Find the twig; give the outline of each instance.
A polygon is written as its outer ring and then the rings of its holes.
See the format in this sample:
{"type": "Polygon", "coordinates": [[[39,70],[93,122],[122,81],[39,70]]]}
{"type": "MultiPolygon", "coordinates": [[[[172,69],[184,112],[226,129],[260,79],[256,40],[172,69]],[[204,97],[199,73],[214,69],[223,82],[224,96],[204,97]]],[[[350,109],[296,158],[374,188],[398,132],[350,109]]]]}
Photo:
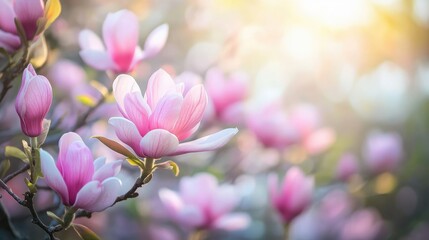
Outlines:
{"type": "Polygon", "coordinates": [[[15,201],[19,203],[20,205],[25,206],[26,206],[26,202],[20,198],[14,193],[13,193],[12,189],[9,188],[6,183],[2,180],[0,180],[0,187],[4,189],[9,195],[15,199],[15,201]]]}
{"type": "Polygon", "coordinates": [[[26,164],[21,167],[21,168],[14,172],[10,174],[3,179],[4,183],[7,183],[8,182],[15,177],[20,174],[26,171],[30,168],[30,165],[28,164],[26,164]]]}

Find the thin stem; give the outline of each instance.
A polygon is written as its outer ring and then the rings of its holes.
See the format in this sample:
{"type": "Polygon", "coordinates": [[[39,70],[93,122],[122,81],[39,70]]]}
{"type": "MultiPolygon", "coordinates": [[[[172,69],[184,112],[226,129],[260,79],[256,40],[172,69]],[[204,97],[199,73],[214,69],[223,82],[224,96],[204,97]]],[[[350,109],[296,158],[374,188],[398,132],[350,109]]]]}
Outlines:
{"type": "Polygon", "coordinates": [[[284,226],[284,236],[285,238],[283,239],[288,240],[289,238],[289,233],[290,225],[289,223],[285,223],[284,226]]]}
{"type": "Polygon", "coordinates": [[[14,172],[10,174],[3,179],[4,183],[6,183],[18,175],[26,171],[30,168],[30,165],[28,164],[26,164],[21,167],[21,168],[14,172]]]}
{"type": "Polygon", "coordinates": [[[0,187],[4,189],[9,195],[15,199],[15,201],[19,203],[20,205],[25,206],[26,206],[26,202],[20,198],[14,193],[13,193],[12,189],[9,188],[6,183],[2,180],[0,180],[0,187]]]}
{"type": "Polygon", "coordinates": [[[138,194],[136,191],[138,188],[150,181],[150,175],[152,174],[154,166],[154,159],[150,158],[146,158],[145,166],[141,173],[141,175],[136,181],[132,188],[126,193],[125,194],[118,197],[115,201],[115,203],[126,200],[126,199],[130,198],[134,198],[138,196],[138,194]]]}

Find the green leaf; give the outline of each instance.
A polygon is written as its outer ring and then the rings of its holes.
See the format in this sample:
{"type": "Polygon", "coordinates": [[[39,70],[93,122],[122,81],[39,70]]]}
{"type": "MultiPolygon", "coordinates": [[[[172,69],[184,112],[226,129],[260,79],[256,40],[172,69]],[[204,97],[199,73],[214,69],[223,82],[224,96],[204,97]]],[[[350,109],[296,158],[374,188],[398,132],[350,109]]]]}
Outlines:
{"type": "MultiPolygon", "coordinates": [[[[134,162],[138,162],[140,161],[138,157],[133,154],[133,153],[123,146],[117,142],[113,140],[100,136],[95,136],[92,138],[96,138],[109,148],[114,151],[125,156],[134,162]]],[[[139,164],[138,164],[139,166],[141,165],[139,164]]]]}
{"type": "Polygon", "coordinates": [[[8,157],[13,157],[19,159],[20,159],[26,163],[29,163],[29,159],[28,157],[23,151],[16,147],[10,146],[6,146],[5,149],[5,156],[8,157]]]}
{"type": "Polygon", "coordinates": [[[74,223],[72,226],[75,230],[81,239],[86,240],[101,240],[101,239],[97,234],[87,227],[83,225],[74,223]]]}
{"type": "Polygon", "coordinates": [[[47,215],[51,218],[57,221],[58,223],[63,224],[63,220],[54,213],[50,211],[47,211],[47,215]]]}
{"type": "Polygon", "coordinates": [[[6,174],[7,172],[10,168],[10,160],[8,159],[4,160],[0,163],[0,178],[3,178],[6,174]]]}
{"type": "Polygon", "coordinates": [[[51,120],[44,119],[42,125],[43,125],[43,129],[41,134],[37,137],[38,143],[38,147],[42,147],[40,146],[44,143],[49,132],[49,129],[51,124],[51,120]]]}

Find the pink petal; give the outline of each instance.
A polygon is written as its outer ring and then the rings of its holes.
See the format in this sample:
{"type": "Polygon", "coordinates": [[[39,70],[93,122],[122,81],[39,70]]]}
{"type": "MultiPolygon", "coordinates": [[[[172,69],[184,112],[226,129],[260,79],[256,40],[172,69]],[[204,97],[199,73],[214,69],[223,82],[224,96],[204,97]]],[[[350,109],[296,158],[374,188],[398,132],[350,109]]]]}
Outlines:
{"type": "MultiPolygon", "coordinates": [[[[69,204],[73,204],[80,189],[91,180],[94,173],[93,157],[90,150],[83,141],[74,141],[65,148],[67,149],[60,149],[59,157],[57,162],[57,166],[63,177],[68,189],[69,195],[69,204]]],[[[60,142],[60,147],[62,145],[60,142]]]]}
{"type": "Polygon", "coordinates": [[[145,95],[145,99],[146,99],[148,104],[152,110],[155,109],[158,102],[167,92],[176,92],[176,86],[173,80],[168,73],[163,70],[164,69],[159,69],[150,77],[145,95]]]}
{"type": "Polygon", "coordinates": [[[117,67],[117,72],[127,72],[129,69],[134,57],[134,53],[137,46],[139,31],[138,20],[134,13],[127,10],[121,10],[114,13],[109,14],[106,19],[103,25],[103,38],[110,56],[111,56],[117,67]]]}
{"type": "Polygon", "coordinates": [[[151,110],[142,96],[140,92],[133,92],[126,95],[124,101],[125,112],[126,118],[132,121],[136,126],[141,136],[143,136],[150,130],[149,117],[150,113],[151,115],[151,110]]]}
{"type": "Polygon", "coordinates": [[[189,205],[193,205],[197,206],[202,209],[209,209],[211,206],[211,202],[216,191],[218,187],[217,179],[213,175],[206,173],[200,173],[192,177],[185,177],[181,179],[180,186],[180,193],[185,204],[189,205]]]}
{"type": "Polygon", "coordinates": [[[153,129],[159,128],[164,129],[169,131],[173,130],[179,115],[182,106],[183,98],[180,94],[172,93],[173,94],[168,94],[161,98],[151,116],[150,117],[150,128],[153,129]]]}
{"type": "Polygon", "coordinates": [[[126,114],[124,103],[125,101],[125,97],[130,93],[136,92],[141,93],[140,87],[138,85],[134,78],[129,75],[123,74],[121,74],[114,80],[113,85],[113,93],[119,108],[119,109],[124,116],[127,117],[126,114]]]}
{"type": "Polygon", "coordinates": [[[101,40],[93,31],[87,29],[83,29],[79,34],[79,44],[81,49],[84,50],[94,50],[104,52],[105,50],[105,48],[101,40]]]}
{"type": "Polygon", "coordinates": [[[183,203],[179,196],[174,192],[168,189],[162,189],[160,190],[159,191],[159,195],[160,199],[166,208],[168,212],[174,216],[176,216],[181,210],[184,206],[183,207],[183,203]]]}
{"type": "Polygon", "coordinates": [[[19,37],[17,35],[0,30],[0,47],[5,49],[5,50],[9,52],[13,52],[19,48],[21,44],[19,37]]]}
{"type": "Polygon", "coordinates": [[[159,52],[164,46],[166,42],[168,35],[169,28],[167,24],[162,24],[152,31],[147,38],[145,42],[144,49],[144,56],[145,58],[149,58],[154,56],[159,53],[159,52]]]}
{"type": "Polygon", "coordinates": [[[211,200],[211,212],[213,217],[216,218],[221,216],[233,210],[238,203],[239,199],[237,193],[234,188],[233,186],[225,185],[226,186],[221,186],[216,190],[212,199],[211,200]]]}
{"type": "Polygon", "coordinates": [[[59,194],[61,198],[64,203],[68,203],[69,202],[68,191],[67,187],[63,178],[56,165],[54,160],[51,155],[42,149],[40,151],[41,165],[41,169],[44,176],[44,178],[49,187],[50,187],[59,194]]]}
{"type": "Polygon", "coordinates": [[[174,153],[170,154],[172,156],[177,155],[194,152],[211,151],[219,148],[225,145],[239,130],[235,128],[229,128],[218,132],[198,139],[193,141],[180,144],[179,145],[174,153]]]}
{"type": "Polygon", "coordinates": [[[127,119],[120,117],[113,117],[109,119],[108,123],[114,127],[116,135],[120,140],[132,148],[139,156],[143,156],[143,153],[140,146],[140,142],[142,138],[135,124],[127,119]]]}
{"type": "Polygon", "coordinates": [[[112,69],[114,65],[113,64],[111,59],[107,52],[96,50],[91,50],[87,49],[89,50],[81,50],[79,53],[84,62],[88,65],[97,70],[105,70],[112,69]]]}
{"type": "Polygon", "coordinates": [[[89,210],[90,207],[97,203],[97,201],[98,201],[102,191],[101,184],[99,181],[95,180],[90,182],[89,182],[82,187],[77,194],[76,199],[76,200],[73,205],[74,207],[82,209],[89,210]]]}
{"type": "Polygon", "coordinates": [[[106,161],[106,157],[100,157],[96,159],[95,158],[93,165],[94,163],[94,170],[95,172],[101,168],[101,167],[105,165],[106,161]]]}
{"type": "Polygon", "coordinates": [[[63,134],[59,141],[59,150],[58,159],[65,159],[70,145],[74,142],[78,141],[81,142],[83,141],[81,137],[77,134],[73,132],[70,132],[63,134]]]}
{"type": "Polygon", "coordinates": [[[131,64],[130,69],[134,69],[135,65],[137,64],[144,59],[144,54],[142,50],[138,45],[135,49],[134,56],[131,64]]]}
{"type": "Polygon", "coordinates": [[[328,128],[322,128],[312,133],[305,139],[304,144],[305,147],[307,151],[311,154],[317,154],[323,152],[333,144],[336,138],[335,133],[332,129],[328,128]]]}
{"type": "Polygon", "coordinates": [[[174,152],[179,144],[179,142],[176,136],[165,130],[161,129],[156,129],[148,132],[143,138],[140,143],[140,147],[144,153],[145,156],[157,159],[170,154],[174,152]]]}
{"type": "Polygon", "coordinates": [[[233,213],[224,216],[220,218],[214,223],[214,227],[219,229],[223,229],[229,231],[239,230],[248,227],[251,221],[251,220],[248,214],[242,213],[233,213]]]}
{"type": "Polygon", "coordinates": [[[194,228],[199,227],[205,224],[206,220],[205,216],[202,211],[202,210],[195,206],[189,205],[187,205],[180,211],[178,215],[178,219],[179,223],[183,224],[188,227],[194,228]]]}
{"type": "Polygon", "coordinates": [[[111,177],[104,180],[101,184],[101,193],[95,203],[87,207],[86,210],[88,210],[94,212],[99,212],[113,205],[113,204],[120,193],[122,185],[121,180],[115,177],[111,177]]]}
{"type": "Polygon", "coordinates": [[[13,3],[13,7],[17,18],[22,24],[25,31],[26,37],[29,41],[34,39],[37,28],[37,20],[42,17],[43,17],[44,13],[44,5],[42,0],[14,0],[13,3]]]}
{"type": "Polygon", "coordinates": [[[177,134],[180,140],[183,140],[181,134],[190,130],[193,128],[202,120],[206,106],[208,101],[206,93],[203,86],[199,84],[191,88],[184,98],[181,111],[175,127],[174,133],[177,134]]]}
{"type": "Polygon", "coordinates": [[[105,164],[95,171],[92,179],[95,180],[97,180],[101,182],[110,177],[112,177],[119,173],[119,172],[121,168],[122,160],[117,160],[105,164]]]}
{"type": "Polygon", "coordinates": [[[17,33],[14,21],[15,15],[9,0],[0,0],[0,29],[1,29],[7,32],[16,34],[17,33]]]}

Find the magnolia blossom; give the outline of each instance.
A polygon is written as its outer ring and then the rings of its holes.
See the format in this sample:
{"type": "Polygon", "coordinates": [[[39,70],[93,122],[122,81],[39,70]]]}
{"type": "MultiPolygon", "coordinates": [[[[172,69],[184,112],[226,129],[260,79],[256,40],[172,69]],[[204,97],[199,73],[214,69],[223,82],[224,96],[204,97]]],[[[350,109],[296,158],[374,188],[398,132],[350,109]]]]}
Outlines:
{"type": "Polygon", "coordinates": [[[23,73],[21,86],[18,93],[15,104],[15,108],[20,118],[22,132],[30,137],[36,137],[40,135],[43,129],[42,124],[43,120],[48,112],[52,102],[52,88],[47,78],[41,75],[37,75],[32,65],[30,63],[23,73]]]}
{"type": "Polygon", "coordinates": [[[207,72],[206,77],[206,81],[205,85],[210,99],[213,105],[216,114],[218,118],[227,123],[236,123],[242,121],[244,117],[244,107],[243,101],[246,97],[248,92],[248,88],[247,79],[245,75],[241,73],[234,73],[227,77],[222,73],[220,69],[212,68],[207,72]]]}
{"type": "Polygon", "coordinates": [[[339,240],[368,240],[383,239],[381,235],[383,227],[383,222],[380,216],[376,210],[367,208],[369,209],[362,209],[355,212],[346,220],[340,234],[339,240]]]}
{"type": "Polygon", "coordinates": [[[48,78],[52,79],[54,88],[57,88],[64,92],[69,93],[71,89],[75,89],[78,86],[85,84],[86,79],[86,75],[84,70],[81,66],[77,64],[72,61],[63,59],[56,61],[49,70],[48,78]]]}
{"type": "Polygon", "coordinates": [[[61,10],[60,3],[56,0],[48,0],[45,7],[43,0],[16,0],[12,1],[8,0],[0,0],[0,47],[5,49],[10,52],[18,49],[21,44],[18,32],[15,23],[15,18],[21,23],[27,40],[33,40],[37,38],[36,34],[39,28],[44,29],[52,23],[59,14],[61,10]]]}
{"type": "Polygon", "coordinates": [[[321,127],[321,116],[315,107],[309,104],[298,104],[292,107],[289,112],[283,109],[279,103],[274,102],[265,106],[260,109],[249,114],[247,123],[249,128],[260,142],[266,147],[275,148],[282,150],[291,145],[298,144],[309,154],[317,154],[327,149],[335,141],[335,133],[331,128],[325,127],[321,127]]]}
{"type": "Polygon", "coordinates": [[[277,104],[270,104],[254,112],[249,115],[247,123],[249,128],[259,141],[266,147],[272,148],[283,149],[288,146],[298,142],[299,138],[299,132],[293,126],[285,111],[277,104]]]}
{"type": "Polygon", "coordinates": [[[98,36],[90,30],[86,29],[81,32],[79,36],[79,43],[81,48],[80,55],[85,63],[98,70],[111,70],[118,73],[124,73],[132,71],[141,60],[149,58],[155,55],[164,47],[168,33],[168,25],[164,24],[158,27],[149,34],[145,43],[143,51],[138,45],[139,33],[138,19],[136,15],[130,11],[126,10],[121,10],[114,13],[109,13],[104,22],[102,28],[104,44],[98,36]]]}
{"type": "Polygon", "coordinates": [[[124,117],[114,117],[109,119],[109,123],[114,127],[117,137],[123,142],[133,149],[136,154],[141,157],[158,158],[188,153],[214,150],[223,146],[239,131],[234,128],[229,128],[202,138],[192,141],[184,143],[179,143],[188,138],[197,131],[200,122],[203,116],[205,108],[207,104],[207,96],[206,92],[201,84],[195,85],[184,95],[184,84],[176,84],[164,70],[158,70],[149,78],[147,89],[143,98],[140,88],[134,79],[128,75],[121,75],[116,78],[113,84],[113,91],[119,109],[124,117]]]}
{"type": "Polygon", "coordinates": [[[359,169],[358,161],[356,156],[352,154],[346,154],[341,157],[341,158],[337,166],[336,171],[336,178],[342,181],[346,181],[350,179],[353,175],[358,173],[359,169]]]}
{"type": "Polygon", "coordinates": [[[401,136],[396,133],[392,133],[372,132],[367,138],[365,143],[364,150],[363,154],[367,165],[371,172],[375,173],[379,173],[389,171],[393,171],[397,169],[403,158],[403,152],[402,141],[401,136]]]}
{"type": "Polygon", "coordinates": [[[105,158],[99,158],[94,161],[90,150],[76,133],[70,132],[63,135],[59,142],[59,151],[57,163],[55,162],[51,155],[47,152],[41,149],[40,151],[41,163],[41,168],[47,184],[60,195],[62,201],[65,205],[90,211],[102,211],[113,204],[121,189],[122,182],[115,175],[119,172],[122,161],[121,160],[105,163],[105,158]]]}
{"type": "Polygon", "coordinates": [[[278,211],[282,218],[285,223],[289,223],[296,217],[304,211],[309,205],[311,201],[314,184],[314,178],[305,176],[303,172],[297,167],[293,167],[288,170],[282,184],[279,189],[277,175],[271,175],[268,182],[269,186],[269,192],[273,206],[278,211]]]}
{"type": "Polygon", "coordinates": [[[215,177],[206,173],[201,173],[191,177],[185,177],[181,179],[179,193],[166,189],[160,189],[159,194],[160,198],[170,216],[178,223],[185,227],[193,229],[211,229],[215,228],[229,230],[236,230],[245,228],[249,224],[250,220],[249,215],[242,213],[230,213],[237,205],[239,201],[239,197],[233,186],[229,185],[223,185],[219,186],[215,177]]]}

